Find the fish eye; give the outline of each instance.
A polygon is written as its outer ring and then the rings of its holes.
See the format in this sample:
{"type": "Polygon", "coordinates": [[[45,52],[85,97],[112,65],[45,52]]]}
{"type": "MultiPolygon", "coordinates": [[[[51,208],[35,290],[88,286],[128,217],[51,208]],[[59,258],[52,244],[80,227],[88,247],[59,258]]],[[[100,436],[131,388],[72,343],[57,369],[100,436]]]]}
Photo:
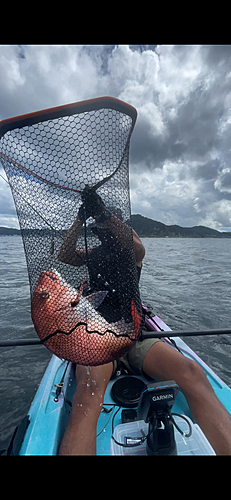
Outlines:
{"type": "Polygon", "coordinates": [[[41,293],[41,297],[42,299],[46,299],[49,298],[49,292],[45,289],[43,289],[41,293]]]}

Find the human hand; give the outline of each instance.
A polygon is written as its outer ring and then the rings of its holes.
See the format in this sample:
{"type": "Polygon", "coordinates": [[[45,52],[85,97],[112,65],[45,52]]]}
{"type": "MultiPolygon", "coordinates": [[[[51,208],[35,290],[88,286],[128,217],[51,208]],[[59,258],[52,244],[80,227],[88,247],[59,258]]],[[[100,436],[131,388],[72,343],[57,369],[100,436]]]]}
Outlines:
{"type": "Polygon", "coordinates": [[[90,217],[96,218],[103,214],[106,208],[104,203],[102,199],[96,192],[93,188],[87,185],[84,189],[81,196],[82,198],[83,204],[79,211],[81,210],[84,215],[84,211],[85,209],[86,219],[90,217]]]}

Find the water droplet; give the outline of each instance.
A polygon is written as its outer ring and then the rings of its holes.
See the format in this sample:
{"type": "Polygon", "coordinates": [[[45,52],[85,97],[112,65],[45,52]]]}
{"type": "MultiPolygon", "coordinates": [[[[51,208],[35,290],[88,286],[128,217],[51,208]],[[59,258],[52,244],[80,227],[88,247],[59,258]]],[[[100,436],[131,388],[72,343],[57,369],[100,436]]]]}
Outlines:
{"type": "Polygon", "coordinates": [[[89,383],[85,384],[88,386],[86,387],[90,387],[90,384],[89,383]]]}
{"type": "Polygon", "coordinates": [[[92,396],[94,396],[94,394],[96,393],[92,392],[92,396]]]}

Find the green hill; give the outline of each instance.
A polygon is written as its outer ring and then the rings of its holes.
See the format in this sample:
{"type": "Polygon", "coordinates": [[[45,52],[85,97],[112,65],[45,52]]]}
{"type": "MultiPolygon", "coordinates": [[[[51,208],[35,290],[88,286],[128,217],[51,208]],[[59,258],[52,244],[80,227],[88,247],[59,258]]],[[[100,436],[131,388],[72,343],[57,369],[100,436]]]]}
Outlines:
{"type": "MultiPolygon", "coordinates": [[[[231,232],[222,232],[209,228],[202,226],[186,227],[182,227],[178,225],[166,225],[162,223],[143,216],[138,214],[134,215],[131,215],[131,221],[133,229],[137,232],[140,237],[176,237],[199,238],[204,238],[208,237],[217,238],[231,238],[231,232]]],[[[0,227],[0,235],[20,235],[21,233],[19,229],[10,228],[4,227],[0,227]]],[[[48,232],[50,231],[48,228],[48,232]]]]}
{"type": "Polygon", "coordinates": [[[231,238],[231,232],[220,232],[216,230],[202,226],[186,227],[182,227],[178,225],[166,225],[160,222],[142,216],[138,214],[131,216],[131,220],[133,229],[137,232],[140,237],[177,237],[200,238],[212,237],[215,238],[231,238]]]}
{"type": "Polygon", "coordinates": [[[20,230],[12,228],[4,227],[0,227],[0,235],[19,235],[21,234],[20,230]]]}

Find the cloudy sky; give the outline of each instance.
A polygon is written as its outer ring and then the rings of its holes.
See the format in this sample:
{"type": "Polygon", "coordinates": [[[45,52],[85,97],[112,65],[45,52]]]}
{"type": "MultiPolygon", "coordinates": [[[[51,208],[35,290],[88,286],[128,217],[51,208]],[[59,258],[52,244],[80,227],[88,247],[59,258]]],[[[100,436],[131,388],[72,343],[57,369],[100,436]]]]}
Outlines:
{"type": "MultiPolygon", "coordinates": [[[[109,95],[123,100],[137,108],[138,117],[131,141],[130,166],[130,180],[132,211],[168,224],[178,224],[184,226],[203,225],[222,230],[231,230],[231,46],[156,46],[152,45],[128,46],[19,46],[0,46],[0,120],[13,116],[94,97],[109,95]]],[[[0,178],[0,225],[18,227],[16,215],[10,190],[6,183],[0,178]]]]}

